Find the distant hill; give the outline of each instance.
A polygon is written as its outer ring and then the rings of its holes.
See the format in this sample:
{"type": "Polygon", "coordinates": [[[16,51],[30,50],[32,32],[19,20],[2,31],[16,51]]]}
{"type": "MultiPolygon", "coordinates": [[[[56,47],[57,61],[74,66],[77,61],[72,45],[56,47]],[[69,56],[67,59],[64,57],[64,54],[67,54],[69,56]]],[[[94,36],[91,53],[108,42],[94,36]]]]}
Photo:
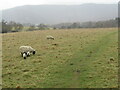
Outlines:
{"type": "Polygon", "coordinates": [[[93,21],[97,21],[106,20],[114,18],[118,16],[117,14],[118,10],[118,5],[116,4],[83,4],[81,5],[29,5],[21,6],[5,10],[2,11],[2,18],[8,21],[13,21],[23,23],[30,23],[37,24],[41,23],[50,24],[54,24],[68,22],[80,22],[93,21]]]}

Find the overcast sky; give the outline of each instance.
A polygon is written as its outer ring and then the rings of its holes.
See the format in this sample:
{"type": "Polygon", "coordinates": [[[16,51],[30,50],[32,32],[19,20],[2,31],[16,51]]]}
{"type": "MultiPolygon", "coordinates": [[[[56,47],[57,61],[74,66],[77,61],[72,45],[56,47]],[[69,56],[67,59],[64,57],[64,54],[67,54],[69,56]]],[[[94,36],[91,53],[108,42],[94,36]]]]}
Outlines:
{"type": "Polygon", "coordinates": [[[115,3],[117,4],[119,0],[0,0],[0,10],[5,9],[6,9],[18,6],[27,5],[34,5],[49,4],[55,4],[60,5],[58,4],[67,5],[77,4],[90,3],[96,3],[100,4],[98,3],[103,4],[114,4],[112,3],[116,4],[115,3]]]}

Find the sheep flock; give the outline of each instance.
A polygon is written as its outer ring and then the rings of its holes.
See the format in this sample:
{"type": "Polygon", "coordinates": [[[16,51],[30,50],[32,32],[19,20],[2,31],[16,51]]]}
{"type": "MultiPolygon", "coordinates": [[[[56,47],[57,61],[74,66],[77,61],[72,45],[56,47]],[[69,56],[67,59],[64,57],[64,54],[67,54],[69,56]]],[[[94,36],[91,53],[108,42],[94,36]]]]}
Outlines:
{"type": "MultiPolygon", "coordinates": [[[[21,46],[19,47],[20,53],[24,59],[25,59],[31,55],[32,53],[34,55],[36,53],[35,49],[30,46],[21,46]]],[[[53,36],[49,35],[45,37],[47,38],[45,39],[50,40],[54,40],[55,38],[53,36]]]]}

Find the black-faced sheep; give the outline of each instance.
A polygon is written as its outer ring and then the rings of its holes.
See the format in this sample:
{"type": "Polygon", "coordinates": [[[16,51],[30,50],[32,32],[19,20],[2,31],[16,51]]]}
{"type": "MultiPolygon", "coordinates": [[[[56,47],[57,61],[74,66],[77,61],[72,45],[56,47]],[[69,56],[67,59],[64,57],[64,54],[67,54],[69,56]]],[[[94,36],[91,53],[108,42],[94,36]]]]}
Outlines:
{"type": "Polygon", "coordinates": [[[46,37],[48,40],[50,39],[54,40],[55,38],[52,36],[50,35],[46,37]]]}
{"type": "Polygon", "coordinates": [[[30,56],[31,52],[33,55],[36,53],[35,49],[34,49],[30,46],[20,46],[19,50],[20,50],[21,55],[23,56],[24,53],[24,57],[26,53],[26,56],[30,56]]]}

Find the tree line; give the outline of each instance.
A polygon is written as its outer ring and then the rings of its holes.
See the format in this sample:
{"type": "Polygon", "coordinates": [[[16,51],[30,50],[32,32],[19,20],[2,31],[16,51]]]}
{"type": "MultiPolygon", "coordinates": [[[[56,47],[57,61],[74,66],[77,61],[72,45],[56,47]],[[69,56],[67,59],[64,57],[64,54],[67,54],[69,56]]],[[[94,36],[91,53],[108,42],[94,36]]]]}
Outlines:
{"type": "Polygon", "coordinates": [[[107,28],[114,27],[118,27],[118,23],[120,20],[118,21],[119,18],[117,18],[113,19],[104,21],[98,21],[94,22],[90,21],[89,22],[85,22],[79,23],[81,22],[67,23],[63,23],[55,25],[53,26],[56,28],[66,29],[79,28],[107,28]]]}
{"type": "Polygon", "coordinates": [[[120,18],[117,18],[113,19],[104,21],[90,22],[92,21],[88,22],[79,23],[81,22],[67,23],[62,23],[54,25],[39,24],[38,25],[32,24],[25,24],[17,23],[13,21],[8,22],[4,20],[3,19],[1,23],[0,21],[0,25],[2,26],[2,31],[0,31],[2,33],[13,32],[26,31],[41,30],[56,29],[67,29],[82,28],[105,28],[114,27],[118,27],[118,25],[120,22],[120,18]]]}
{"type": "Polygon", "coordinates": [[[48,26],[44,24],[34,25],[35,24],[30,24],[24,25],[26,24],[17,23],[13,21],[8,22],[4,20],[3,19],[1,23],[0,21],[0,25],[2,26],[2,31],[0,31],[2,33],[15,32],[24,31],[22,30],[28,31],[39,30],[43,30],[48,29],[48,26]]]}
{"type": "Polygon", "coordinates": [[[17,32],[23,29],[23,25],[22,24],[11,21],[12,22],[8,22],[4,20],[2,20],[2,33],[13,32],[17,32]]]}

